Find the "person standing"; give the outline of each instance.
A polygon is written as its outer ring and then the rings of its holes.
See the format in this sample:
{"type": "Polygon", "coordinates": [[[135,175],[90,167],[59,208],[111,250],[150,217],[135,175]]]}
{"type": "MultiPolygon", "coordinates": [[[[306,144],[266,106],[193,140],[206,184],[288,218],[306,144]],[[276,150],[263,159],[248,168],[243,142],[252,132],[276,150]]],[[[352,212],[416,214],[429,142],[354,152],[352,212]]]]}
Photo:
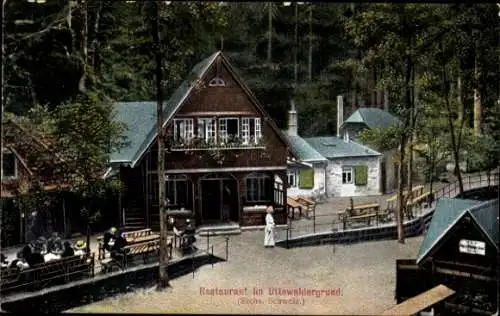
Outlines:
{"type": "Polygon", "coordinates": [[[275,226],[274,219],[272,215],[273,211],[273,207],[269,206],[266,210],[267,214],[265,220],[266,223],[265,228],[265,233],[264,246],[267,247],[273,247],[275,246],[274,235],[274,230],[275,226]]]}

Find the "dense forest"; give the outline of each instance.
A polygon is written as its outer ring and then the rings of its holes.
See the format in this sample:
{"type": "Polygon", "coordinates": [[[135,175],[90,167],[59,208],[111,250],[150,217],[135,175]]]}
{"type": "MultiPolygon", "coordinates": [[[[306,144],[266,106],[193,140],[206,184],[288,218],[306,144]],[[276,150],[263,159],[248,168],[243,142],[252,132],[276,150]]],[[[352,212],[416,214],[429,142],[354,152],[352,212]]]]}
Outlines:
{"type": "MultiPolygon", "coordinates": [[[[223,50],[280,127],[285,127],[290,99],[295,98],[299,114],[299,133],[304,136],[334,134],[336,127],[336,95],[344,95],[347,115],[358,107],[368,106],[384,108],[399,116],[404,123],[404,131],[376,131],[364,137],[379,148],[397,143],[404,145],[415,138],[427,146],[421,156],[429,163],[438,158],[431,153],[445,148],[451,161],[462,161],[466,152],[495,158],[499,148],[489,145],[498,143],[498,122],[500,91],[500,25],[499,8],[494,4],[390,4],[279,2],[163,2],[161,6],[161,38],[163,49],[164,88],[167,97],[185,77],[192,66],[203,58],[218,50],[223,50]]],[[[81,97],[92,95],[93,100],[118,101],[155,100],[155,48],[152,35],[153,6],[150,1],[68,0],[29,1],[7,0],[5,7],[5,81],[6,111],[18,115],[39,114],[74,117],[59,108],[77,102],[85,104],[81,97]]],[[[112,113],[101,106],[98,113],[112,113]]],[[[415,152],[423,149],[415,145],[415,152]]]]}

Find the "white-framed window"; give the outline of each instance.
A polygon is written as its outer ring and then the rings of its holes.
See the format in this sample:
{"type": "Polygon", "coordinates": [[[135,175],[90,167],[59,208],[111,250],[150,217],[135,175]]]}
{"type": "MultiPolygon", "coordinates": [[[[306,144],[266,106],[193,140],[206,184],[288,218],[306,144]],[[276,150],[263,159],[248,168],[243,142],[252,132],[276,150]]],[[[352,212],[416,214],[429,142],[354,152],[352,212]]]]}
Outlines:
{"type": "Polygon", "coordinates": [[[225,81],[221,78],[220,77],[216,77],[211,80],[210,79],[209,86],[226,86],[226,85],[225,81]]]}
{"type": "Polygon", "coordinates": [[[205,140],[207,143],[216,141],[216,129],[217,127],[216,120],[212,118],[199,118],[198,121],[197,137],[205,140]]]}
{"type": "Polygon", "coordinates": [[[350,184],[354,183],[354,171],[352,167],[343,167],[342,170],[342,184],[350,184]]]}
{"type": "Polygon", "coordinates": [[[14,179],[18,177],[18,169],[17,160],[15,156],[12,152],[4,152],[3,155],[3,163],[1,172],[4,179],[14,179]]]}
{"type": "Polygon", "coordinates": [[[255,145],[259,142],[262,137],[262,131],[261,118],[242,118],[242,123],[241,136],[243,144],[250,144],[251,140],[255,145]]]}
{"type": "Polygon", "coordinates": [[[298,187],[298,173],[296,169],[292,169],[287,171],[288,185],[289,188],[294,188],[298,187]]]}
{"type": "Polygon", "coordinates": [[[191,193],[190,182],[186,176],[182,175],[166,175],[165,178],[166,192],[165,192],[168,202],[170,206],[186,207],[192,203],[190,203],[191,193]]]}
{"type": "Polygon", "coordinates": [[[242,143],[245,144],[249,144],[250,140],[250,118],[242,118],[242,124],[241,133],[242,143]]]}
{"type": "Polygon", "coordinates": [[[261,118],[255,118],[254,121],[254,139],[256,145],[259,142],[262,137],[262,131],[261,118]]]}
{"type": "Polygon", "coordinates": [[[193,119],[174,119],[174,139],[177,140],[191,140],[194,136],[194,123],[193,119]]]}
{"type": "Polygon", "coordinates": [[[273,196],[273,184],[272,178],[267,175],[263,174],[253,174],[248,176],[245,180],[246,188],[246,202],[267,202],[272,200],[273,196]]]}
{"type": "Polygon", "coordinates": [[[239,119],[237,118],[220,118],[219,121],[219,133],[218,138],[220,142],[224,142],[224,143],[231,139],[238,137],[239,133],[239,119]]]}

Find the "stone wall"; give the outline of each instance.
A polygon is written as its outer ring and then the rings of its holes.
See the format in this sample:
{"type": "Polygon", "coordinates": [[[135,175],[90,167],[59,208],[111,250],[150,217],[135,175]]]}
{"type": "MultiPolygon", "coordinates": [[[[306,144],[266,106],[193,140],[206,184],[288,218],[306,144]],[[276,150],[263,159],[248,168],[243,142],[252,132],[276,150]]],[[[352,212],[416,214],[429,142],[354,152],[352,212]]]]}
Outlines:
{"type": "MultiPolygon", "coordinates": [[[[330,160],[326,170],[327,174],[327,191],[328,196],[358,196],[381,195],[381,161],[382,157],[378,156],[369,156],[367,157],[349,157],[330,160]],[[342,184],[342,167],[353,167],[359,165],[368,165],[368,181],[367,185],[361,186],[357,186],[354,184],[342,184]]],[[[354,180],[354,174],[353,176],[353,182],[354,180]]]]}
{"type": "Polygon", "coordinates": [[[313,163],[314,171],[314,187],[311,189],[302,189],[299,187],[290,187],[287,192],[289,196],[295,196],[299,195],[310,196],[325,195],[325,167],[323,163],[313,163]]]}

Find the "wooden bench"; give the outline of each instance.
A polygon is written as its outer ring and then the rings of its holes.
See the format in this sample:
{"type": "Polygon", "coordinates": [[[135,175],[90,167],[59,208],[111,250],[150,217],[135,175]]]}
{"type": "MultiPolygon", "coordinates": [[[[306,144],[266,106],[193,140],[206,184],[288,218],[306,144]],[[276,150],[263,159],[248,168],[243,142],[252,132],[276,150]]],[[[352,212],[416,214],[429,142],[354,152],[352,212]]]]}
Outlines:
{"type": "Polygon", "coordinates": [[[371,212],[369,213],[376,213],[380,211],[380,204],[378,203],[368,203],[364,204],[360,204],[351,206],[353,207],[348,207],[345,212],[352,212],[352,215],[355,216],[363,215],[369,211],[371,212]]]}
{"type": "MultiPolygon", "coordinates": [[[[145,229],[135,231],[123,232],[122,235],[127,241],[129,243],[134,241],[135,240],[140,238],[144,238],[152,234],[152,230],[149,228],[145,229]]],[[[99,249],[98,258],[100,260],[105,259],[104,239],[104,235],[96,237],[99,244],[98,249],[99,249]]]]}
{"type": "Polygon", "coordinates": [[[32,289],[37,290],[49,286],[67,282],[85,277],[91,277],[94,273],[94,252],[90,255],[80,256],[74,256],[60,259],[36,265],[25,270],[20,271],[16,269],[10,269],[3,273],[1,287],[2,292],[10,291],[32,289]]]}
{"type": "Polygon", "coordinates": [[[377,220],[379,215],[376,211],[375,213],[369,213],[361,215],[353,216],[348,216],[344,215],[342,220],[343,224],[343,229],[345,230],[350,223],[354,222],[361,222],[363,221],[367,223],[367,225],[370,225],[371,219],[374,218],[377,220]]]}
{"type": "Polygon", "coordinates": [[[299,209],[299,219],[302,215],[302,209],[304,206],[293,198],[291,197],[287,197],[287,205],[289,218],[294,219],[295,219],[295,210],[299,209]]]}
{"type": "Polygon", "coordinates": [[[297,196],[297,201],[303,205],[305,206],[306,216],[307,217],[309,217],[311,213],[314,214],[316,205],[316,202],[315,202],[304,196],[301,195],[297,196]]]}
{"type": "MultiPolygon", "coordinates": [[[[144,242],[128,245],[124,249],[126,254],[124,257],[125,260],[123,265],[126,266],[129,261],[134,259],[138,256],[142,256],[143,262],[146,263],[149,257],[154,254],[159,255],[160,245],[160,238],[144,242]]],[[[172,238],[168,238],[167,245],[170,259],[172,256],[172,238]]]]}

